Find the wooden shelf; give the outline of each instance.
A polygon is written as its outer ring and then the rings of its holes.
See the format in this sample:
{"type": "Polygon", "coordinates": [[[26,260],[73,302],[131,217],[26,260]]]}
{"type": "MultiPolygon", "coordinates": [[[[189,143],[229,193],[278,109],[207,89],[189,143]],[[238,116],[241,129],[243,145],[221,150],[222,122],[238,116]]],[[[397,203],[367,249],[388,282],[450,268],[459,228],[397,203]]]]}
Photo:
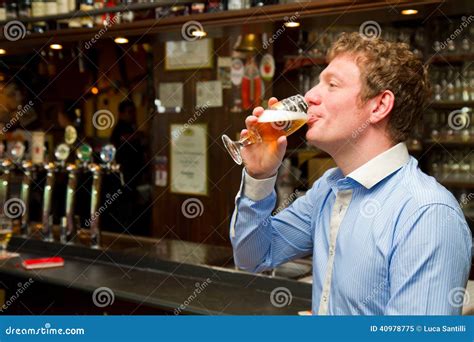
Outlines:
{"type": "MultiPolygon", "coordinates": [[[[165,18],[156,20],[152,19],[113,25],[107,28],[101,35],[101,39],[124,35],[128,37],[150,35],[165,32],[171,32],[180,33],[183,25],[190,21],[198,21],[208,33],[215,29],[242,29],[254,24],[266,24],[285,21],[288,16],[298,14],[299,19],[308,18],[323,15],[329,15],[354,12],[377,10],[389,7],[396,8],[406,6],[419,6],[443,3],[441,0],[418,0],[414,1],[404,0],[380,0],[374,1],[362,0],[355,2],[351,0],[322,0],[306,2],[263,6],[247,9],[217,12],[165,18]]],[[[31,52],[32,48],[52,43],[62,43],[84,41],[89,40],[102,29],[98,28],[86,28],[68,29],[48,31],[42,34],[38,33],[27,34],[24,38],[16,41],[10,41],[4,38],[0,39],[0,45],[10,53],[21,50],[31,52]]]]}
{"type": "Polygon", "coordinates": [[[293,70],[299,69],[299,68],[307,66],[320,65],[325,65],[327,64],[325,58],[321,57],[298,56],[286,56],[284,69],[282,73],[284,74],[293,70]]]}
{"type": "Polygon", "coordinates": [[[428,140],[424,140],[423,144],[432,145],[440,145],[448,147],[474,147],[474,140],[467,141],[455,140],[451,141],[439,140],[434,140],[430,139],[428,140]]]}
{"type": "Polygon", "coordinates": [[[439,55],[441,54],[434,55],[429,58],[427,62],[431,64],[445,64],[456,63],[460,63],[468,61],[474,61],[474,53],[465,53],[467,54],[451,55],[439,55]]]}
{"type": "Polygon", "coordinates": [[[459,188],[474,189],[474,182],[456,181],[443,181],[439,180],[437,181],[446,187],[459,188]]]}
{"type": "Polygon", "coordinates": [[[440,102],[434,102],[430,104],[430,108],[431,107],[435,109],[460,109],[464,107],[474,107],[474,101],[444,101],[440,102]]]}

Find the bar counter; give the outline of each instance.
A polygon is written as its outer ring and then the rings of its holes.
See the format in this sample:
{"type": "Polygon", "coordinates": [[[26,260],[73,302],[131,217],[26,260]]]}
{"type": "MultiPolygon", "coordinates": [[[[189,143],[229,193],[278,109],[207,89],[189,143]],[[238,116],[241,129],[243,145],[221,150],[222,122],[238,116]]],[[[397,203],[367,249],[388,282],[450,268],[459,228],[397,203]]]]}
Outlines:
{"type": "MultiPolygon", "coordinates": [[[[6,290],[5,300],[12,298],[19,287],[31,278],[29,286],[17,301],[13,300],[2,314],[201,314],[224,315],[296,315],[301,311],[311,310],[311,284],[290,279],[251,274],[231,269],[209,265],[199,265],[204,259],[209,263],[219,264],[225,259],[229,260],[228,249],[224,247],[208,246],[176,241],[175,245],[165,240],[155,240],[154,247],[142,244],[142,248],[112,248],[94,249],[78,245],[67,245],[17,237],[13,237],[9,244],[8,250],[20,253],[20,257],[0,261],[0,286],[6,290]],[[25,270],[21,265],[22,260],[50,256],[62,256],[65,261],[64,267],[36,270],[25,270]],[[94,292],[100,288],[109,288],[113,293],[113,300],[108,306],[96,305],[100,298],[94,298],[94,292]],[[286,304],[282,306],[276,296],[272,296],[272,291],[282,288],[291,295],[286,304]],[[178,250],[181,254],[176,258],[178,250]],[[200,292],[196,294],[198,287],[200,292]]],[[[104,241],[118,241],[113,234],[105,233],[104,241]]]]}

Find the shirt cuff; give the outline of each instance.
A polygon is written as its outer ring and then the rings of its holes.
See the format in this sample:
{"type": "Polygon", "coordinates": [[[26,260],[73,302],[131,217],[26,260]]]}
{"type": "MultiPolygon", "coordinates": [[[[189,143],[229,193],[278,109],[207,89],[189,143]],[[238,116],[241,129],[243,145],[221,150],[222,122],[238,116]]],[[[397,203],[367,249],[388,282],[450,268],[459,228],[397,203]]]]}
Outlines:
{"type": "Polygon", "coordinates": [[[273,192],[276,183],[277,175],[269,178],[263,179],[256,179],[247,174],[247,173],[244,169],[244,178],[243,195],[253,201],[257,201],[261,200],[265,198],[273,192]]]}

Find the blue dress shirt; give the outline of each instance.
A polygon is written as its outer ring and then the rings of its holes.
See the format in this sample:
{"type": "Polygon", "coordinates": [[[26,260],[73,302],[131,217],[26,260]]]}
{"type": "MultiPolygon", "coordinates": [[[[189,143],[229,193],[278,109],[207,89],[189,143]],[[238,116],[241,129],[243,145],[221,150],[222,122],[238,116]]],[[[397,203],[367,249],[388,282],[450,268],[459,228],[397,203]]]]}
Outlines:
{"type": "Polygon", "coordinates": [[[274,188],[275,177],[257,181],[244,172],[241,189],[237,195],[230,231],[236,266],[254,273],[270,269],[290,260],[313,254],[312,314],[349,315],[437,315],[460,314],[459,293],[466,285],[471,265],[471,233],[458,203],[449,191],[419,169],[417,160],[409,155],[405,143],[400,143],[371,160],[345,177],[338,167],[328,170],[303,197],[297,199],[287,208],[272,216],[276,200],[274,188]]]}

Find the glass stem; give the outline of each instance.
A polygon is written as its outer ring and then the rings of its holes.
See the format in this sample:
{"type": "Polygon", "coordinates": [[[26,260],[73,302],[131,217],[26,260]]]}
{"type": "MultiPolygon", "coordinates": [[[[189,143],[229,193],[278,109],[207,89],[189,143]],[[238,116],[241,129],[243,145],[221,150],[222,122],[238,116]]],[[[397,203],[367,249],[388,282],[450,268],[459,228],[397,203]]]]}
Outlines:
{"type": "Polygon", "coordinates": [[[262,142],[261,136],[259,134],[255,129],[250,129],[245,137],[239,140],[238,143],[243,147],[256,143],[258,143],[262,142]]]}

